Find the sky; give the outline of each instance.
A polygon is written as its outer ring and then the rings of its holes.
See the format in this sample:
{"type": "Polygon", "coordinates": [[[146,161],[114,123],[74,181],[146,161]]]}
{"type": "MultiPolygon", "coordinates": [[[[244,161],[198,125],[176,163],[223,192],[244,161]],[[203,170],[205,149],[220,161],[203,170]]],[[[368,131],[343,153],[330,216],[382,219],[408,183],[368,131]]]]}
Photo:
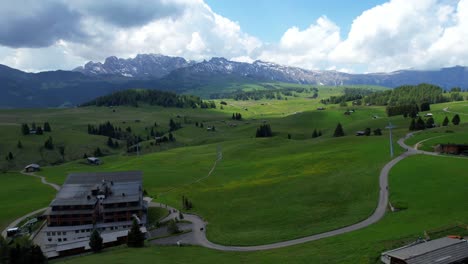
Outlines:
{"type": "Polygon", "coordinates": [[[101,61],[110,56],[130,58],[142,53],[154,53],[172,56],[178,56],[197,61],[214,57],[224,57],[231,60],[249,62],[256,60],[268,61],[313,70],[334,70],[356,73],[393,71],[403,69],[433,69],[458,65],[468,65],[468,0],[369,0],[349,1],[287,0],[120,0],[15,0],[4,4],[0,10],[0,64],[32,72],[61,69],[70,70],[89,61],[101,61]]]}

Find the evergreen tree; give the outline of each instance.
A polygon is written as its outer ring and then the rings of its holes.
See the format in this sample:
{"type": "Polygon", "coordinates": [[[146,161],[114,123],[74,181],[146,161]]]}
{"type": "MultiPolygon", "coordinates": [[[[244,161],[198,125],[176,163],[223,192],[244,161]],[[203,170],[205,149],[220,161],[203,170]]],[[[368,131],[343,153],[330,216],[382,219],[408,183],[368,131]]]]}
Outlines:
{"type": "Polygon", "coordinates": [[[371,132],[371,128],[366,128],[365,131],[364,130],[366,136],[370,136],[371,132]]]}
{"type": "Polygon", "coordinates": [[[92,251],[96,253],[101,251],[103,247],[103,239],[100,235],[98,231],[95,229],[94,229],[90,237],[89,246],[91,247],[92,251]]]}
{"type": "Polygon", "coordinates": [[[341,124],[339,123],[338,123],[333,135],[335,137],[340,137],[344,136],[344,132],[341,124]]]}
{"type": "Polygon", "coordinates": [[[50,137],[45,141],[44,146],[45,148],[50,150],[54,149],[54,146],[52,137],[50,137]]]}
{"type": "Polygon", "coordinates": [[[323,131],[319,130],[317,136],[318,134],[318,137],[322,136],[322,132],[323,131]]]}
{"type": "Polygon", "coordinates": [[[169,136],[169,141],[173,142],[174,140],[175,142],[175,138],[171,132],[170,132],[168,136],[169,136]]]}
{"type": "Polygon", "coordinates": [[[200,128],[203,128],[204,127],[203,123],[200,123],[200,128]]]}
{"type": "Polygon", "coordinates": [[[426,128],[433,128],[434,126],[434,119],[431,117],[429,117],[426,121],[426,128]]]}
{"type": "Polygon", "coordinates": [[[421,117],[419,117],[416,122],[416,127],[415,125],[416,130],[424,130],[426,126],[424,121],[423,121],[421,117]]]}
{"type": "Polygon", "coordinates": [[[288,133],[288,139],[291,139],[291,134],[288,133]]]}
{"type": "Polygon", "coordinates": [[[107,144],[107,146],[111,147],[109,148],[114,148],[114,143],[111,137],[108,137],[107,144]]]}
{"type": "Polygon", "coordinates": [[[44,131],[47,132],[51,132],[51,128],[49,123],[47,122],[45,122],[44,125],[44,131]]]}
{"type": "Polygon", "coordinates": [[[88,155],[85,153],[84,152],[83,158],[86,159],[88,158],[88,155]]]}
{"type": "Polygon", "coordinates": [[[460,117],[457,113],[452,119],[452,123],[455,125],[458,125],[460,122],[460,117]]]}
{"type": "Polygon", "coordinates": [[[22,142],[20,141],[18,141],[17,146],[17,148],[22,149],[23,147],[22,142]]]}
{"type": "Polygon", "coordinates": [[[445,116],[445,119],[443,121],[442,126],[448,126],[449,120],[447,116],[445,116]]]}
{"type": "Polygon", "coordinates": [[[232,120],[233,120],[237,119],[235,118],[235,114],[233,112],[232,116],[232,120]]]}
{"type": "Polygon", "coordinates": [[[47,261],[46,257],[44,256],[40,246],[36,245],[32,245],[30,249],[31,253],[30,259],[29,263],[39,264],[46,263],[47,261]]]}
{"type": "Polygon", "coordinates": [[[8,155],[8,159],[6,160],[13,160],[14,158],[14,157],[12,153],[13,152],[9,152],[8,155]]]}
{"type": "Polygon", "coordinates": [[[42,135],[43,133],[43,131],[41,127],[39,125],[36,129],[36,135],[42,135]]]}
{"type": "Polygon", "coordinates": [[[33,122],[31,125],[31,130],[36,130],[36,124],[33,122]]]}
{"type": "Polygon", "coordinates": [[[22,123],[21,130],[22,134],[24,135],[28,135],[30,134],[30,130],[29,126],[25,123],[23,125],[22,123]]]}
{"type": "Polygon", "coordinates": [[[382,130],[379,128],[378,128],[374,130],[374,135],[378,136],[382,135],[382,130]]]}
{"type": "Polygon", "coordinates": [[[318,136],[317,130],[315,128],[312,134],[312,138],[317,138],[318,136]]]}
{"type": "Polygon", "coordinates": [[[62,160],[65,160],[64,155],[65,157],[65,146],[59,146],[59,152],[62,157],[62,160]]]}
{"type": "Polygon", "coordinates": [[[96,157],[100,157],[103,156],[102,152],[98,146],[94,152],[94,156],[96,157]]]}
{"type": "Polygon", "coordinates": [[[127,242],[127,246],[130,247],[143,247],[144,245],[145,235],[141,232],[139,224],[138,224],[136,219],[133,219],[133,221],[131,229],[128,233],[127,242]]]}
{"type": "Polygon", "coordinates": [[[416,130],[416,123],[414,118],[412,118],[411,121],[409,128],[410,131],[412,131],[416,130]]]}

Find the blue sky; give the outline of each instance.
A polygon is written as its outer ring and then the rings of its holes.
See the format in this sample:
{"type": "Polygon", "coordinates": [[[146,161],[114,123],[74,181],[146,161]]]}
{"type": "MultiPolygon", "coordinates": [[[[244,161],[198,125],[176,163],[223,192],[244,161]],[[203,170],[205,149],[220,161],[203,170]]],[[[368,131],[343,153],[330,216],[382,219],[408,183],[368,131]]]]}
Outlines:
{"type": "Polygon", "coordinates": [[[317,20],[320,16],[325,16],[336,23],[341,29],[341,35],[344,39],[348,33],[354,19],[364,11],[378,5],[387,2],[382,0],[359,0],[355,1],[347,0],[330,0],[326,1],[316,0],[218,0],[206,0],[205,2],[210,6],[213,11],[239,23],[242,29],[249,34],[257,37],[266,42],[277,42],[288,28],[295,26],[301,29],[307,28],[317,20]]]}

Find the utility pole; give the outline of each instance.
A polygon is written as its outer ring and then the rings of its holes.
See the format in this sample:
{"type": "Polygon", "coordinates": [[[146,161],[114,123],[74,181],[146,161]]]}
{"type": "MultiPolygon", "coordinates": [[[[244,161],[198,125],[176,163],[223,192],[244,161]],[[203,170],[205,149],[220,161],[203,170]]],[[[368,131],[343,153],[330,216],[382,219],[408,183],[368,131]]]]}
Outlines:
{"type": "Polygon", "coordinates": [[[392,159],[394,156],[393,142],[392,137],[392,129],[395,128],[391,123],[389,120],[389,125],[385,128],[389,129],[389,135],[390,151],[390,155],[392,159]]]}

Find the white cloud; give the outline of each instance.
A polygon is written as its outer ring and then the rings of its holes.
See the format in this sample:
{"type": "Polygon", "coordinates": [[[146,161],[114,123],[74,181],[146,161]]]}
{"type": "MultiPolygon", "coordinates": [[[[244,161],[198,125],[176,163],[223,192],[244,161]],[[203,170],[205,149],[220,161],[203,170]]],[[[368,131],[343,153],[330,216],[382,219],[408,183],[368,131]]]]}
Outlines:
{"type": "MultiPolygon", "coordinates": [[[[351,72],[364,72],[387,71],[409,68],[434,68],[456,65],[468,65],[468,0],[392,0],[365,11],[354,20],[350,30],[344,40],[340,36],[340,28],[324,15],[304,30],[293,26],[286,31],[277,43],[265,44],[255,37],[245,33],[238,23],[213,12],[202,0],[145,0],[144,5],[139,1],[128,1],[111,4],[107,10],[105,3],[96,4],[92,1],[83,1],[47,0],[53,4],[43,6],[59,7],[74,14],[73,35],[69,34],[61,28],[48,38],[28,40],[23,33],[24,39],[0,39],[0,43],[11,43],[0,47],[0,63],[26,70],[69,69],[82,64],[89,60],[100,61],[111,55],[125,58],[134,56],[139,53],[158,53],[195,60],[207,59],[211,57],[225,57],[236,61],[251,62],[258,59],[311,69],[341,69],[351,72]],[[127,20],[134,13],[143,13],[139,19],[132,21],[127,20]],[[21,48],[15,48],[16,43],[22,44],[21,48]],[[30,48],[38,45],[44,45],[39,48],[30,48]],[[79,23],[79,32],[75,29],[79,23]],[[120,14],[119,18],[112,14],[120,14]]],[[[27,12],[22,12],[20,27],[30,25],[27,12]]],[[[44,10],[41,14],[55,13],[44,10]]],[[[8,15],[3,24],[8,25],[8,15]]],[[[34,22],[38,15],[31,15],[34,22]]],[[[50,23],[55,21],[52,17],[50,23]]]]}
{"type": "Polygon", "coordinates": [[[340,43],[340,28],[326,17],[320,17],[315,24],[310,25],[308,28],[302,31],[298,27],[293,27],[287,30],[282,37],[278,45],[273,45],[269,47],[260,54],[259,58],[268,61],[273,61],[278,63],[309,68],[328,68],[328,53],[340,43]]]}

